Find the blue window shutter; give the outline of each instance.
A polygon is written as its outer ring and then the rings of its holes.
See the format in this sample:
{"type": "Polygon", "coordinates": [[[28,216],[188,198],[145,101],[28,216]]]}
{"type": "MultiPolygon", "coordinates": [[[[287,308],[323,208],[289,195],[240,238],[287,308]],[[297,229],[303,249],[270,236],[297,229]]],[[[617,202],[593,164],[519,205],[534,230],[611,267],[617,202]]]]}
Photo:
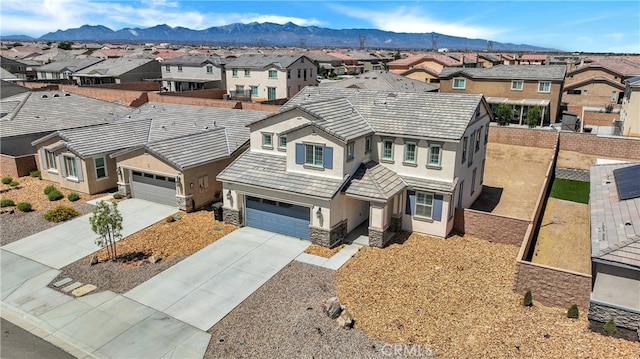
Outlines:
{"type": "Polygon", "coordinates": [[[407,192],[406,209],[405,213],[409,215],[413,215],[413,213],[415,206],[416,201],[415,198],[415,191],[409,190],[407,192]]]}
{"type": "Polygon", "coordinates": [[[305,160],[305,149],[304,144],[298,143],[296,143],[296,164],[304,164],[305,160]]]}
{"type": "Polygon", "coordinates": [[[442,210],[443,204],[443,196],[441,195],[436,195],[438,194],[434,195],[433,208],[432,219],[436,221],[441,221],[442,210]]]}
{"type": "Polygon", "coordinates": [[[331,147],[324,147],[323,150],[323,167],[328,169],[332,169],[333,167],[333,148],[331,147]]]}

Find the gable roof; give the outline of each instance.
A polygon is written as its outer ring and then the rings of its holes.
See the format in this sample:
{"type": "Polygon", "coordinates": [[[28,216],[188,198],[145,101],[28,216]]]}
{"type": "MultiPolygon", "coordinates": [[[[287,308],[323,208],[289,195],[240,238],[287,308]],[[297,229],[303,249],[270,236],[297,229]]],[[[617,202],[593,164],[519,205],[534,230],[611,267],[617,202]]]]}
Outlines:
{"type": "Polygon", "coordinates": [[[429,53],[425,54],[421,54],[411,55],[407,57],[392,61],[387,64],[391,67],[396,66],[411,66],[415,64],[420,63],[427,60],[432,60],[446,66],[455,66],[460,64],[459,61],[454,59],[449,56],[437,53],[429,53]]]}
{"type": "MultiPolygon", "coordinates": [[[[15,84],[15,83],[3,80],[0,80],[0,99],[2,99],[30,91],[29,89],[23,86],[15,84]]],[[[9,113],[14,106],[5,106],[5,104],[1,104],[0,107],[3,113],[9,113]]]]}
{"type": "Polygon", "coordinates": [[[318,86],[323,87],[348,88],[353,88],[373,90],[400,91],[435,91],[439,88],[424,82],[401,76],[391,72],[383,71],[370,71],[353,77],[338,81],[324,82],[318,86]]]}
{"type": "Polygon", "coordinates": [[[570,75],[590,70],[604,70],[617,75],[624,76],[622,77],[636,76],[640,75],[640,64],[635,62],[623,59],[602,59],[598,61],[586,64],[566,73],[570,75]]]}
{"type": "Polygon", "coordinates": [[[568,84],[567,83],[563,89],[564,92],[569,91],[578,87],[593,83],[605,83],[609,85],[618,89],[623,90],[625,86],[620,82],[612,80],[612,79],[599,76],[596,76],[579,81],[568,84]]]}
{"type": "Polygon", "coordinates": [[[264,69],[274,67],[279,69],[283,69],[287,68],[301,58],[304,57],[311,61],[307,56],[299,54],[293,55],[286,55],[278,54],[274,55],[254,54],[246,54],[228,62],[225,67],[228,68],[264,69]]]}
{"type": "Polygon", "coordinates": [[[129,72],[139,67],[151,62],[156,62],[152,59],[115,58],[111,59],[106,59],[103,61],[83,69],[75,73],[76,76],[109,76],[116,77],[129,72]]]}
{"type": "Polygon", "coordinates": [[[378,199],[386,201],[400,191],[406,188],[406,184],[401,177],[397,175],[394,171],[374,161],[361,164],[343,190],[346,194],[354,196],[378,199]]]}
{"type": "Polygon", "coordinates": [[[566,73],[566,66],[560,65],[551,65],[547,66],[535,65],[498,65],[488,68],[444,68],[440,74],[440,78],[450,78],[456,76],[464,76],[475,79],[501,79],[510,80],[514,79],[525,80],[538,80],[563,81],[566,73]]]}
{"type": "Polygon", "coordinates": [[[161,64],[166,65],[172,65],[195,66],[201,66],[207,64],[211,64],[215,66],[219,67],[225,64],[227,60],[218,56],[213,56],[206,54],[197,53],[195,54],[186,54],[181,56],[166,60],[161,64]]]}
{"type": "Polygon", "coordinates": [[[94,65],[104,60],[93,58],[91,59],[73,59],[61,61],[56,61],[39,67],[38,70],[40,72],[61,72],[67,70],[74,72],[79,71],[87,67],[94,65]]]}

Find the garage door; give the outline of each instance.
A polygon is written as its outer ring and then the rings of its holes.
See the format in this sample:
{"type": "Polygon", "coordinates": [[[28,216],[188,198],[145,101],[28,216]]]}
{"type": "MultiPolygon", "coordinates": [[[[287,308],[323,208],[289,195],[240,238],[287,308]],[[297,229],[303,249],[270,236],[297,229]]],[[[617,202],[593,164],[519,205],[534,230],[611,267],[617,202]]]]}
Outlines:
{"type": "Polygon", "coordinates": [[[132,173],[132,193],[133,197],[167,205],[174,207],[177,207],[175,177],[170,177],[134,171],[132,173]]]}
{"type": "Polygon", "coordinates": [[[309,240],[310,211],[309,208],[282,202],[275,201],[248,196],[246,204],[246,220],[247,226],[261,229],[294,237],[309,240]]]}

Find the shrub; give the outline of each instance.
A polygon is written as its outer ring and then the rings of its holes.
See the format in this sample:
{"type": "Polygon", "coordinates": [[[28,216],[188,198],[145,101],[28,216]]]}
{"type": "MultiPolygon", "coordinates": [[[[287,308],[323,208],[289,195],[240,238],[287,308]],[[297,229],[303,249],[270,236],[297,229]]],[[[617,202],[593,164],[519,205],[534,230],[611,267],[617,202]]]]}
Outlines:
{"type": "Polygon", "coordinates": [[[47,185],[44,189],[44,194],[47,195],[51,192],[55,190],[56,190],[56,189],[54,185],[47,185]]]}
{"type": "Polygon", "coordinates": [[[570,306],[567,312],[567,316],[568,318],[577,319],[579,318],[579,312],[578,308],[576,304],[572,304],[574,305],[570,306]]]}
{"type": "Polygon", "coordinates": [[[78,193],[72,192],[67,196],[68,201],[74,202],[80,199],[80,195],[78,193]]]}
{"type": "Polygon", "coordinates": [[[21,202],[17,204],[17,209],[21,211],[22,212],[31,212],[32,210],[32,206],[30,203],[26,202],[21,202]]]}
{"type": "Polygon", "coordinates": [[[4,184],[10,184],[13,180],[14,179],[10,176],[7,176],[3,177],[0,181],[4,184]]]}
{"type": "Polygon", "coordinates": [[[15,187],[19,185],[19,182],[15,181],[13,181],[9,183],[10,188],[11,187],[15,187]]]}
{"type": "Polygon", "coordinates": [[[31,176],[29,177],[33,177],[36,178],[41,179],[41,171],[37,170],[33,170],[35,171],[31,171],[29,175],[31,176]]]}
{"type": "Polygon", "coordinates": [[[59,190],[55,189],[54,190],[48,193],[47,196],[50,202],[51,201],[56,201],[61,199],[65,196],[59,190]]]}
{"type": "Polygon", "coordinates": [[[66,206],[59,206],[53,209],[52,209],[45,213],[44,218],[48,221],[56,223],[69,220],[81,214],[74,209],[70,207],[66,206]]]}
{"type": "Polygon", "coordinates": [[[608,335],[611,336],[615,335],[617,331],[617,329],[615,323],[613,319],[611,319],[605,323],[603,327],[604,332],[608,335]]]}
{"type": "Polygon", "coordinates": [[[115,199],[119,199],[123,198],[123,195],[119,192],[117,192],[113,194],[113,198],[115,199]]]}
{"type": "Polygon", "coordinates": [[[13,200],[9,199],[3,199],[1,200],[0,201],[0,208],[8,207],[11,206],[15,206],[15,204],[13,200]]]}
{"type": "Polygon", "coordinates": [[[174,216],[168,216],[165,221],[168,223],[170,223],[175,222],[176,218],[175,220],[174,216]]]}
{"type": "Polygon", "coordinates": [[[523,305],[529,307],[533,305],[532,294],[530,290],[528,290],[525,294],[523,300],[523,305]]]}

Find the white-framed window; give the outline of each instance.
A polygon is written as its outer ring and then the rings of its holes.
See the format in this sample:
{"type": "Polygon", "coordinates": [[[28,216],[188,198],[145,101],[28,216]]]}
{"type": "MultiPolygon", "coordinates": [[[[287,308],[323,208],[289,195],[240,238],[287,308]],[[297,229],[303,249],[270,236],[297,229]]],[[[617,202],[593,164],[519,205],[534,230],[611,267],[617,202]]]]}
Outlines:
{"type": "Polygon", "coordinates": [[[393,158],[393,144],[394,144],[393,140],[389,139],[384,139],[383,142],[382,155],[382,159],[388,160],[392,160],[393,158]]]}
{"type": "Polygon", "coordinates": [[[107,176],[107,169],[106,164],[105,157],[97,157],[95,158],[94,159],[94,163],[96,179],[106,178],[107,176]]]}
{"type": "Polygon", "coordinates": [[[405,151],[404,162],[409,163],[414,163],[416,162],[417,152],[417,147],[415,142],[405,142],[405,151]]]}
{"type": "Polygon", "coordinates": [[[610,100],[611,102],[615,102],[617,97],[617,91],[612,91],[611,97],[610,100]]]}
{"type": "Polygon", "coordinates": [[[45,153],[46,169],[49,170],[53,171],[57,171],[57,165],[55,156],[54,152],[49,150],[45,150],[45,153]]]}
{"type": "Polygon", "coordinates": [[[372,138],[373,137],[369,136],[365,138],[365,153],[367,153],[371,152],[372,146],[372,138]]]}
{"type": "Polygon", "coordinates": [[[241,95],[244,94],[244,85],[236,85],[236,93],[241,95]]]}
{"type": "Polygon", "coordinates": [[[347,161],[353,160],[354,158],[355,145],[354,142],[350,142],[352,143],[348,143],[346,149],[347,157],[347,161]]]}
{"type": "Polygon", "coordinates": [[[66,177],[69,177],[78,179],[79,177],[79,170],[77,164],[76,158],[74,157],[67,156],[63,156],[65,169],[66,177]]]}
{"type": "Polygon", "coordinates": [[[434,166],[440,166],[441,162],[441,145],[437,144],[430,144],[429,149],[429,165],[434,166]]]}
{"type": "Polygon", "coordinates": [[[460,180],[460,185],[458,195],[458,199],[457,206],[458,208],[462,208],[464,193],[464,180],[462,180],[461,182],[460,180]]]}
{"type": "Polygon", "coordinates": [[[323,153],[323,145],[317,145],[305,144],[305,164],[318,167],[323,167],[324,162],[323,153]]]}
{"type": "Polygon", "coordinates": [[[258,96],[258,86],[251,86],[251,95],[254,96],[258,96]]]}
{"type": "Polygon", "coordinates": [[[269,70],[268,73],[268,78],[270,78],[274,79],[278,77],[277,74],[277,70],[269,70]]]}
{"type": "Polygon", "coordinates": [[[286,135],[280,135],[278,138],[278,148],[281,149],[286,149],[287,144],[287,140],[286,135]]]}
{"type": "Polygon", "coordinates": [[[581,94],[585,96],[588,95],[588,90],[584,89],[583,89],[581,94]]]}
{"type": "Polygon", "coordinates": [[[466,161],[467,157],[467,144],[468,138],[466,137],[463,138],[462,149],[462,157],[461,162],[463,163],[466,161]]]}
{"type": "Polygon", "coordinates": [[[464,78],[454,78],[453,81],[453,89],[465,89],[466,87],[466,79],[464,78]]]}
{"type": "Polygon", "coordinates": [[[415,216],[427,218],[432,218],[433,208],[433,194],[429,193],[421,192],[416,192],[416,196],[415,200],[416,202],[415,207],[415,216]]]}
{"type": "Polygon", "coordinates": [[[272,101],[270,100],[275,100],[277,95],[277,89],[274,87],[267,87],[267,100],[272,101]]]}
{"type": "Polygon", "coordinates": [[[245,69],[244,72],[244,76],[246,77],[250,77],[251,75],[251,71],[247,69],[245,69]]]}
{"type": "Polygon", "coordinates": [[[206,68],[206,72],[210,74],[213,73],[213,65],[207,65],[206,68]]]}
{"type": "Polygon", "coordinates": [[[301,69],[297,69],[297,78],[301,78],[301,69]]]}
{"type": "Polygon", "coordinates": [[[519,91],[523,90],[523,84],[524,84],[523,80],[512,80],[511,83],[511,90],[515,90],[519,91]]]}
{"type": "Polygon", "coordinates": [[[47,72],[40,72],[40,75],[42,79],[46,79],[47,78],[46,73],[47,72]]]}
{"type": "Polygon", "coordinates": [[[549,93],[551,88],[551,82],[549,81],[539,81],[538,84],[538,92],[545,93],[549,93]]]}
{"type": "Polygon", "coordinates": [[[177,65],[177,70],[178,72],[182,72],[183,68],[182,70],[182,65],[177,65]]]}
{"type": "Polygon", "coordinates": [[[60,74],[58,73],[53,73],[53,78],[56,79],[60,79],[60,74]]]}
{"type": "Polygon", "coordinates": [[[167,72],[171,72],[171,66],[169,65],[165,65],[165,71],[167,72]]]}
{"type": "Polygon", "coordinates": [[[232,77],[237,78],[238,76],[238,70],[236,69],[232,69],[232,77]]]}
{"type": "Polygon", "coordinates": [[[262,133],[262,146],[272,148],[273,146],[272,140],[273,136],[273,134],[271,133],[262,133]]]}
{"type": "Polygon", "coordinates": [[[475,139],[475,150],[476,152],[479,151],[480,147],[481,137],[482,128],[484,127],[480,127],[480,128],[477,132],[476,130],[475,139]]]}

